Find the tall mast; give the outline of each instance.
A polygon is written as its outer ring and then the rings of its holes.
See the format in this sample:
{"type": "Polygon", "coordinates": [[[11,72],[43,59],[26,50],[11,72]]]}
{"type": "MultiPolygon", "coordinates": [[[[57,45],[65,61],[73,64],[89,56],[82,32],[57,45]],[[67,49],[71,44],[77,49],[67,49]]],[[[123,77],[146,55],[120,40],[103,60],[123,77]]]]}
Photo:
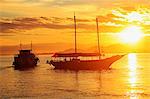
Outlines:
{"type": "Polygon", "coordinates": [[[99,29],[98,18],[96,18],[97,29],[97,33],[98,45],[99,57],[100,60],[101,58],[101,52],[100,48],[100,44],[99,40],[100,42],[99,37],[99,29]]]}
{"type": "Polygon", "coordinates": [[[76,17],[74,12],[74,23],[75,35],[75,53],[77,53],[77,48],[76,35],[76,17]]]}

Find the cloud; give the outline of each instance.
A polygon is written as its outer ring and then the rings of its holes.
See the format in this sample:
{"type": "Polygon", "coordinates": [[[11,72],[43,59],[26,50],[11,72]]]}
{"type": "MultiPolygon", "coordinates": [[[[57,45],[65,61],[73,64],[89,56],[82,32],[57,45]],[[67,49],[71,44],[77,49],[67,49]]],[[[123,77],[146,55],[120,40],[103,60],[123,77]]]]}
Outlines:
{"type": "MultiPolygon", "coordinates": [[[[1,29],[1,33],[11,33],[15,32],[31,30],[33,29],[40,28],[57,29],[74,29],[74,25],[73,18],[66,18],[50,17],[37,17],[39,18],[31,17],[25,17],[23,18],[6,19],[5,18],[1,19],[0,22],[1,29]]],[[[90,30],[94,30],[94,32],[96,28],[95,25],[95,19],[87,20],[89,19],[79,19],[75,20],[77,21],[77,28],[79,29],[90,30]]],[[[119,25],[116,24],[112,22],[111,24],[111,22],[112,18],[108,19],[110,20],[106,20],[100,21],[103,23],[100,23],[101,28],[102,32],[111,32],[109,31],[113,32],[117,29],[114,28],[118,28],[119,25]]],[[[107,16],[103,18],[111,17],[109,16],[116,17],[112,15],[107,15],[107,16]]]]}
{"type": "Polygon", "coordinates": [[[20,16],[27,17],[40,17],[41,15],[47,17],[51,16],[52,15],[58,17],[61,15],[63,18],[63,16],[66,17],[71,15],[75,11],[81,17],[92,17],[100,14],[103,15],[110,13],[111,11],[112,10],[120,8],[127,11],[132,11],[138,8],[139,6],[136,5],[142,5],[142,7],[148,7],[149,4],[150,6],[150,2],[147,1],[149,0],[142,0],[140,3],[139,0],[132,0],[128,2],[125,1],[127,0],[91,0],[93,1],[89,0],[3,0],[0,2],[1,8],[2,9],[3,9],[1,16],[4,17],[16,17],[20,16]]]}
{"type": "Polygon", "coordinates": [[[10,11],[0,11],[0,17],[6,17],[4,18],[9,17],[9,18],[11,17],[18,16],[16,17],[23,16],[21,15],[18,13],[17,13],[10,11]]]}
{"type": "MultiPolygon", "coordinates": [[[[24,18],[7,19],[4,19],[4,18],[0,20],[0,26],[1,32],[7,33],[8,32],[14,32],[20,30],[29,30],[37,28],[42,28],[57,29],[72,29],[74,25],[73,26],[73,22],[69,23],[69,22],[73,20],[72,18],[66,18],[50,17],[51,18],[44,17],[34,18],[28,17],[26,17],[24,18]],[[65,24],[68,23],[70,24],[65,24]]],[[[86,22],[86,21],[88,22],[89,20],[85,20],[79,19],[76,21],[82,22],[86,22]]],[[[81,27],[82,29],[82,24],[81,27]]]]}
{"type": "Polygon", "coordinates": [[[150,24],[148,25],[142,25],[144,33],[149,34],[150,34],[150,27],[149,29],[150,25],[150,24]]]}
{"type": "MultiPolygon", "coordinates": [[[[8,18],[1,18],[0,20],[1,32],[4,33],[11,33],[15,32],[31,30],[39,28],[44,28],[57,30],[64,29],[74,29],[74,19],[69,17],[48,17],[42,16],[44,17],[26,17],[8,18]]],[[[118,32],[122,30],[126,26],[130,24],[135,24],[139,25],[139,23],[133,22],[128,21],[128,20],[126,17],[130,12],[127,11],[127,9],[135,9],[133,8],[119,8],[115,10],[111,10],[113,11],[109,13],[104,15],[98,15],[100,28],[101,28],[101,32],[118,32]]],[[[77,17],[76,19],[77,23],[77,27],[80,32],[80,30],[79,29],[91,31],[95,31],[96,26],[95,19],[96,18],[81,18],[77,17]]],[[[142,14],[144,18],[144,21],[140,22],[140,23],[146,31],[149,31],[148,27],[150,24],[149,14],[149,10],[147,8],[146,12],[144,9],[140,8],[137,12],[142,14]]]]}
{"type": "Polygon", "coordinates": [[[87,5],[92,5],[97,7],[98,8],[115,8],[123,6],[125,9],[132,10],[130,9],[134,8],[134,6],[142,4],[143,5],[148,5],[150,4],[149,0],[133,0],[128,2],[125,0],[121,0],[115,1],[117,0],[113,1],[115,0],[91,0],[93,1],[89,0],[1,0],[1,3],[6,4],[6,3],[9,4],[21,4],[19,5],[27,4],[41,6],[46,7],[59,6],[63,7],[62,6],[64,7],[65,5],[66,7],[69,6],[87,5]],[[130,5],[130,7],[125,7],[125,5],[130,5]]]}
{"type": "Polygon", "coordinates": [[[7,37],[8,36],[16,36],[12,34],[0,34],[0,36],[6,37],[5,36],[7,37]]]}

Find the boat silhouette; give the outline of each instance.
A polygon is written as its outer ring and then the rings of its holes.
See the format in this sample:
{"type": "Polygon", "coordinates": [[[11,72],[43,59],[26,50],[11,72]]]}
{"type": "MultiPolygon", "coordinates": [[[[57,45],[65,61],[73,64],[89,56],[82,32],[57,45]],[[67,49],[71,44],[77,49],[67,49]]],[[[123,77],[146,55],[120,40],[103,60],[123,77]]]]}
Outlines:
{"type": "Polygon", "coordinates": [[[56,53],[53,55],[51,60],[46,62],[50,64],[50,65],[52,64],[55,68],[53,69],[58,69],[75,70],[106,70],[110,68],[111,64],[112,64],[124,56],[125,55],[117,55],[106,58],[102,58],[102,55],[100,47],[99,38],[99,33],[98,22],[98,18],[96,18],[97,32],[98,49],[98,53],[77,53],[76,32],[76,18],[74,14],[74,20],[75,36],[75,52],[73,53],[56,53]],[[87,59],[85,60],[81,60],[80,57],[85,57],[83,58],[90,57],[99,57],[99,59],[91,60],[87,59]]]}
{"type": "MultiPolygon", "coordinates": [[[[38,60],[39,62],[38,56],[37,58],[35,54],[31,52],[32,50],[32,43],[31,45],[31,49],[27,50],[22,50],[22,47],[20,51],[19,49],[19,54],[18,54],[14,56],[14,60],[13,64],[15,69],[27,69],[32,68],[36,66],[37,66],[38,60]]],[[[21,43],[20,46],[21,48],[21,43]]]]}

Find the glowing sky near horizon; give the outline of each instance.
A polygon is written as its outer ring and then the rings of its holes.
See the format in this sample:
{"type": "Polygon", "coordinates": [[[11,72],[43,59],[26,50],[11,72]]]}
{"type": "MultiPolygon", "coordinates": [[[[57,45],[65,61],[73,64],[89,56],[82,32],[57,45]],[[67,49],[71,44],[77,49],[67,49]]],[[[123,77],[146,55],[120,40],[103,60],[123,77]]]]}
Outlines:
{"type": "Polygon", "coordinates": [[[58,42],[65,43],[73,43],[74,36],[73,21],[73,13],[76,12],[77,22],[78,43],[89,44],[94,45],[96,42],[96,30],[95,17],[99,17],[99,23],[102,43],[107,45],[115,43],[121,43],[121,41],[116,38],[117,36],[116,34],[121,32],[128,27],[132,25],[137,26],[137,25],[141,28],[142,32],[146,35],[150,35],[150,1],[148,0],[1,0],[0,3],[1,8],[0,11],[0,25],[1,29],[0,34],[0,39],[1,45],[10,45],[17,44],[21,41],[25,43],[30,43],[31,40],[35,43],[54,43],[58,42]]]}

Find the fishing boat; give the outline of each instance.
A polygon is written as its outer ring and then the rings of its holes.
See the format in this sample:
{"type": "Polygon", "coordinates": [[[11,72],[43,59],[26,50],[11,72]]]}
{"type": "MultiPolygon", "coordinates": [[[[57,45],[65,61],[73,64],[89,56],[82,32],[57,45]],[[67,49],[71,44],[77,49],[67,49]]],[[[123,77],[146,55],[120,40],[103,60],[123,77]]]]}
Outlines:
{"type": "Polygon", "coordinates": [[[77,53],[76,32],[76,18],[74,14],[74,20],[75,36],[75,52],[73,53],[56,53],[53,55],[51,60],[46,62],[49,63],[49,64],[54,66],[54,69],[58,69],[71,70],[106,70],[110,68],[111,64],[112,64],[124,56],[125,55],[117,55],[105,58],[102,58],[102,55],[100,47],[99,37],[98,18],[96,18],[97,31],[98,51],[100,53],[77,53]],[[98,57],[98,59],[89,59],[89,58],[85,60],[85,58],[87,58],[88,57],[98,57]],[[84,60],[81,60],[81,57],[84,57],[84,60]]]}
{"type": "Polygon", "coordinates": [[[38,60],[39,62],[38,56],[37,58],[35,54],[31,52],[32,50],[32,48],[28,50],[21,50],[23,49],[19,50],[19,54],[18,54],[14,56],[14,60],[13,64],[15,69],[23,69],[32,68],[36,66],[37,66],[38,60]]]}

